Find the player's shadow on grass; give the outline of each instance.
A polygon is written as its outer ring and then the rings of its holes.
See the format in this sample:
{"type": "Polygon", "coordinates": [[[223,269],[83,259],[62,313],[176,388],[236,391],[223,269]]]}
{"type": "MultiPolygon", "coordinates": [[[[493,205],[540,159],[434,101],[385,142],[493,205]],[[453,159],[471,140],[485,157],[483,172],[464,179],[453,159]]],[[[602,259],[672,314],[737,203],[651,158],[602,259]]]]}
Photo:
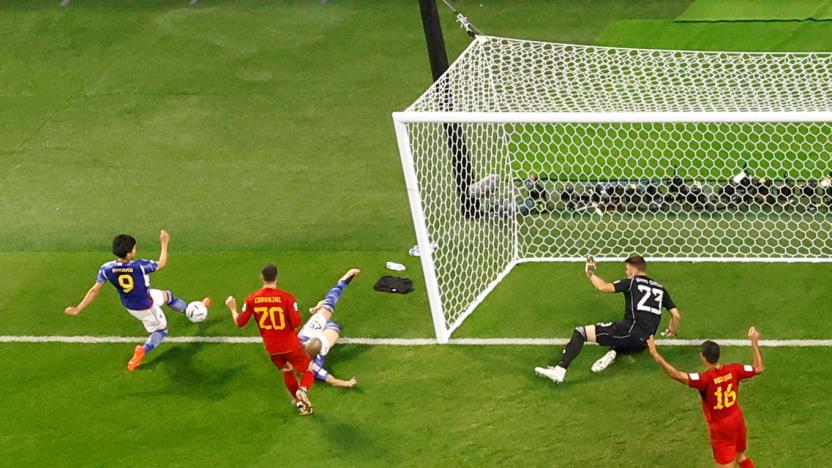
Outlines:
{"type": "Polygon", "coordinates": [[[194,335],[201,336],[205,336],[209,334],[205,331],[208,331],[219,327],[222,330],[227,332],[228,328],[228,322],[224,320],[222,321],[213,320],[209,320],[196,324],[191,324],[195,326],[195,330],[194,335]]]}
{"type": "MultiPolygon", "coordinates": [[[[387,445],[378,443],[374,437],[368,437],[363,429],[361,424],[352,424],[337,420],[335,416],[321,413],[314,416],[317,420],[315,426],[320,430],[322,437],[321,439],[327,442],[332,448],[331,453],[342,453],[346,451],[354,452],[354,447],[361,447],[361,453],[372,454],[373,459],[369,459],[363,460],[363,463],[370,464],[377,461],[381,457],[389,451],[387,445]]],[[[352,460],[360,465],[362,460],[352,460]]],[[[327,451],[322,451],[322,453],[327,453],[327,451]]]]}
{"type": "Polygon", "coordinates": [[[211,400],[220,400],[226,397],[229,393],[228,387],[244,366],[216,368],[207,363],[203,367],[195,364],[194,358],[206,344],[202,343],[193,343],[189,344],[175,344],[166,348],[151,360],[140,367],[139,371],[153,371],[157,369],[165,370],[172,383],[167,387],[154,392],[141,394],[145,396],[152,394],[166,395],[175,394],[187,395],[192,398],[211,400]]]}
{"type": "Polygon", "coordinates": [[[361,386],[362,376],[356,374],[356,367],[348,365],[349,362],[356,360],[363,354],[369,350],[371,346],[363,345],[343,345],[337,344],[331,355],[327,357],[327,359],[325,367],[330,370],[332,374],[343,380],[347,380],[354,376],[358,379],[359,383],[356,387],[348,390],[352,392],[363,393],[363,390],[361,386]]]}
{"type": "Polygon", "coordinates": [[[333,349],[332,355],[327,357],[327,364],[332,363],[345,363],[359,358],[363,354],[370,350],[371,346],[354,344],[336,344],[337,345],[333,349]]]}

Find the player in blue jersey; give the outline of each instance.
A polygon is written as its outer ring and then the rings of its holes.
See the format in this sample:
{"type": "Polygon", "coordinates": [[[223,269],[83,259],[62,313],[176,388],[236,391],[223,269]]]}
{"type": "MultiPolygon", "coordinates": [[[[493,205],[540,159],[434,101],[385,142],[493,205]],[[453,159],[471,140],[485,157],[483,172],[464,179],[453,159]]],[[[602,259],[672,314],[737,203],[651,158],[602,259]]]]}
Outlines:
{"type": "Polygon", "coordinates": [[[302,328],[298,336],[312,362],[310,366],[315,375],[316,380],[322,381],[334,386],[350,388],[358,384],[355,376],[348,380],[338,379],[324,368],[325,358],[334,346],[340,336],[341,330],[340,326],[332,320],[335,307],[344,290],[355,277],[361,272],[357,269],[351,269],[341,277],[336,285],[327,292],[326,297],[309,310],[312,315],[302,328]]]}
{"type": "MultiPolygon", "coordinates": [[[[175,296],[168,290],[150,289],[150,274],[165,267],[168,260],[168,248],[170,237],[168,231],[162,230],[160,234],[161,251],[158,261],[142,259],[136,259],[136,239],[129,235],[121,234],[114,238],[112,250],[117,259],[103,264],[100,268],[95,282],[78,305],[67,307],[64,312],[69,315],[77,315],[97,297],[104,283],[110,282],[119,293],[122,304],[130,314],[142,322],[149,335],[144,344],[135,347],[133,356],[128,363],[127,371],[134,371],[141,363],[145,354],[158,346],[167,335],[167,319],[160,306],[165,305],[176,311],[184,313],[188,304],[183,300],[175,296]]],[[[206,308],[210,305],[210,298],[205,297],[202,301],[206,308]]]]}

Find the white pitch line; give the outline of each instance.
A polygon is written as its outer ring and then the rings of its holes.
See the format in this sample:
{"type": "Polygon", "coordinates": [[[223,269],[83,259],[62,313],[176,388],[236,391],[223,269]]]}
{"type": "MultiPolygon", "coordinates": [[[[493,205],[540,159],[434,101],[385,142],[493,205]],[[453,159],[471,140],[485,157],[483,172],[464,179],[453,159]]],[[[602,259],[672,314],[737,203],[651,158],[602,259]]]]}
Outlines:
{"type": "MultiPolygon", "coordinates": [[[[0,335],[0,343],[59,343],[92,344],[133,343],[144,341],[147,337],[113,336],[34,336],[0,335]]],[[[561,346],[569,341],[564,338],[459,338],[450,340],[450,345],[467,346],[561,346]]],[[[350,338],[345,337],[338,340],[339,344],[351,344],[381,346],[428,346],[437,344],[436,339],[422,338],[350,338]]],[[[261,337],[206,336],[167,337],[166,342],[178,343],[262,344],[261,337]]],[[[773,339],[760,341],[761,347],[832,347],[832,339],[773,339]]],[[[698,346],[706,339],[659,339],[657,343],[664,346],[698,346]]],[[[745,347],[751,346],[748,339],[712,339],[721,345],[745,347]]]]}

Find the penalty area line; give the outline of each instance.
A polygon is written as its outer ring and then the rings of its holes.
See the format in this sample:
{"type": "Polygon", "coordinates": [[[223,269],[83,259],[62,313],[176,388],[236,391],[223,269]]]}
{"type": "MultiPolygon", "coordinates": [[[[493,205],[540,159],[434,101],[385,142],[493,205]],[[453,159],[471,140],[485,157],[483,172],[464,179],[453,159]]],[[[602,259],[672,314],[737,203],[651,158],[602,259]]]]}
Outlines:
{"type": "MultiPolygon", "coordinates": [[[[134,343],[144,341],[147,337],[135,336],[46,336],[0,335],[0,343],[54,343],[77,344],[103,344],[134,343]]],[[[449,345],[454,346],[563,346],[569,341],[565,338],[459,338],[450,340],[449,345]]],[[[343,337],[338,340],[338,344],[350,344],[376,346],[429,346],[438,344],[435,339],[425,338],[389,338],[343,337]]],[[[259,344],[263,342],[259,337],[212,336],[181,336],[177,337],[168,337],[165,341],[171,343],[207,343],[230,344],[259,344]]],[[[759,341],[762,347],[832,347],[832,339],[767,339],[759,341]]],[[[706,339],[658,339],[657,344],[664,346],[698,346],[706,339]]],[[[718,339],[711,339],[724,346],[750,347],[750,342],[746,339],[718,339]]]]}

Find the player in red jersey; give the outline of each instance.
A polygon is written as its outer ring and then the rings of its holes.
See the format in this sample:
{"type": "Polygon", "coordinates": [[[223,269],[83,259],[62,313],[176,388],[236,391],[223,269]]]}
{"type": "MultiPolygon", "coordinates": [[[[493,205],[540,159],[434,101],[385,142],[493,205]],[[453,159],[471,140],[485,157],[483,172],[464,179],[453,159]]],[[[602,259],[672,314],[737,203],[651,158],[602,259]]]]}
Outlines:
{"type": "Polygon", "coordinates": [[[282,372],[285,385],[294,399],[294,403],[302,415],[312,414],[313,410],[307,394],[314,382],[314,374],[310,369],[310,359],[300,343],[297,330],[302,323],[296,300],[292,295],[277,288],[278,269],[274,264],[267,264],[260,273],[264,287],[248,296],[242,308],[242,312],[238,313],[236,300],[232,295],[227,298],[226,303],[237,326],[243,328],[253,316],[264,343],[266,350],[275,366],[282,372]],[[301,375],[299,386],[295,371],[301,375]]]}
{"type": "Polygon", "coordinates": [[[685,373],[676,369],[661,356],[656,348],[655,339],[651,336],[648,340],[648,346],[651,354],[668,376],[699,391],[701,396],[704,413],[709,426],[709,433],[714,456],[718,467],[733,467],[735,462],[742,468],[754,468],[753,462],[746,454],[746,427],[743,415],[738,403],[739,384],[741,380],[750,378],[764,371],[764,366],[759,346],[759,332],[752,326],[748,333],[754,355],[754,365],[731,364],[721,365],[719,361],[720,352],[718,344],[712,341],[705,341],[701,347],[701,357],[707,369],[704,373],[685,373]]]}

